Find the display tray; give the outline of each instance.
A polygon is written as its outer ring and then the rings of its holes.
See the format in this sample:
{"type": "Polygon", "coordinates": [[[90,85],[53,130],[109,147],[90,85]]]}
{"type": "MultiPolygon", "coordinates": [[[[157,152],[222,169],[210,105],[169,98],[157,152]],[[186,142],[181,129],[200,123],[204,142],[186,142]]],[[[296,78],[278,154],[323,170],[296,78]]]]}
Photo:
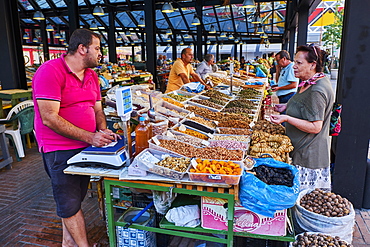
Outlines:
{"type": "Polygon", "coordinates": [[[249,143],[250,141],[250,136],[248,135],[235,135],[219,134],[214,134],[212,139],[209,140],[231,140],[244,142],[249,143]]]}
{"type": "Polygon", "coordinates": [[[191,171],[196,169],[191,165],[188,172],[190,181],[200,181],[214,183],[219,183],[223,184],[236,185],[238,184],[244,168],[244,163],[241,161],[237,161],[215,160],[206,160],[202,159],[202,164],[198,164],[197,166],[203,166],[203,162],[209,164],[209,169],[207,167],[201,170],[210,170],[211,172],[208,173],[191,171]],[[229,175],[225,174],[220,173],[222,172],[230,172],[234,173],[235,169],[237,172],[237,174],[231,174],[229,175]],[[212,167],[212,171],[211,170],[212,167]]]}
{"type": "Polygon", "coordinates": [[[213,134],[215,133],[215,129],[213,129],[205,125],[198,123],[198,122],[187,119],[185,119],[180,123],[186,125],[188,127],[190,127],[198,130],[204,133],[209,133],[213,134]]]}
{"type": "Polygon", "coordinates": [[[199,138],[205,140],[207,140],[213,137],[213,133],[209,132],[205,132],[200,130],[193,127],[187,126],[189,125],[184,125],[187,130],[184,132],[183,132],[179,129],[182,124],[183,123],[179,123],[171,128],[172,131],[182,133],[199,138]]]}
{"type": "Polygon", "coordinates": [[[183,104],[191,99],[196,96],[196,94],[180,90],[176,90],[163,95],[163,97],[170,97],[170,98],[183,104]],[[181,97],[178,97],[179,95],[181,97]],[[177,94],[178,96],[176,96],[177,94]]]}
{"type": "Polygon", "coordinates": [[[184,158],[186,157],[180,155],[174,154],[170,154],[166,152],[161,151],[149,148],[148,148],[144,150],[137,156],[136,156],[132,164],[132,165],[136,165],[137,163],[138,168],[155,174],[173,179],[177,180],[181,180],[187,172],[188,169],[190,164],[190,159],[185,170],[183,172],[168,168],[163,166],[157,165],[158,162],[153,162],[152,160],[148,160],[147,157],[151,155],[153,156],[160,161],[164,160],[167,157],[180,158],[184,158]]]}
{"type": "Polygon", "coordinates": [[[231,100],[224,98],[226,99],[220,100],[222,102],[216,103],[211,101],[211,97],[207,96],[200,95],[198,96],[197,96],[188,101],[189,102],[198,103],[196,104],[202,105],[219,110],[220,109],[221,109],[231,100]],[[199,100],[205,100],[210,102],[210,104],[214,104],[214,106],[208,106],[204,104],[197,102],[199,100]]]}
{"type": "Polygon", "coordinates": [[[213,108],[205,105],[200,104],[196,102],[191,101],[187,101],[186,104],[195,106],[205,108],[215,112],[219,112],[225,107],[221,107],[220,109],[213,108]]]}

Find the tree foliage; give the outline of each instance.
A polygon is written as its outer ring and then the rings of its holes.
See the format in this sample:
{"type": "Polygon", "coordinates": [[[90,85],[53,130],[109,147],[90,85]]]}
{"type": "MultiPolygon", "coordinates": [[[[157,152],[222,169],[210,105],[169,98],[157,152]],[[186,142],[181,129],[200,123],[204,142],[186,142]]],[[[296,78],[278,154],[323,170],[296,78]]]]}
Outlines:
{"type": "Polygon", "coordinates": [[[341,45],[342,34],[343,20],[344,9],[340,10],[339,9],[339,2],[338,2],[333,13],[334,13],[334,23],[327,26],[325,26],[325,30],[322,37],[322,41],[323,41],[325,46],[329,47],[330,46],[333,48],[339,49],[341,45]]]}

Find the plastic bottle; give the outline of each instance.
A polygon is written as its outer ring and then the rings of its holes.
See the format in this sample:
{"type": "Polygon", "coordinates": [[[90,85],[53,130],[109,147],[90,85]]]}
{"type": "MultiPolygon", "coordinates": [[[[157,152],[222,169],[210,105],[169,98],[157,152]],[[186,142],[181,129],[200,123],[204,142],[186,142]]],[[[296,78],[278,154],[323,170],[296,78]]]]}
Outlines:
{"type": "Polygon", "coordinates": [[[143,113],[145,114],[141,114],[143,115],[141,116],[145,118],[145,122],[149,130],[148,135],[148,140],[152,138],[153,137],[152,130],[152,125],[151,125],[149,117],[147,113],[143,113]]]}
{"type": "Polygon", "coordinates": [[[140,117],[139,120],[140,122],[135,129],[135,133],[136,137],[135,139],[136,143],[135,148],[135,155],[138,155],[140,152],[149,147],[149,142],[148,144],[149,136],[149,130],[145,122],[145,118],[144,117],[140,117]]]}

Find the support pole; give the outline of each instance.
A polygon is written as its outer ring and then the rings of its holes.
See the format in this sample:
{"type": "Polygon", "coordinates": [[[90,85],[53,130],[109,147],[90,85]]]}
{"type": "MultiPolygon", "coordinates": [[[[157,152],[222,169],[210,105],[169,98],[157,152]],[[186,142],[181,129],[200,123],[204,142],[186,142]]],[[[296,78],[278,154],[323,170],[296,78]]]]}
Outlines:
{"type": "Polygon", "coordinates": [[[22,47],[20,27],[19,21],[18,6],[17,7],[18,1],[8,0],[2,0],[0,3],[0,28],[1,32],[0,45],[1,49],[0,62],[1,66],[0,81],[3,90],[6,89],[27,89],[27,85],[24,60],[22,47]]]}
{"type": "Polygon", "coordinates": [[[337,102],[342,103],[343,107],[342,116],[342,130],[340,134],[337,138],[336,152],[333,180],[333,192],[337,193],[351,201],[355,208],[361,208],[363,203],[364,194],[370,131],[368,118],[370,110],[370,96],[369,98],[370,84],[368,81],[368,72],[370,65],[370,61],[368,58],[368,49],[370,42],[370,27],[368,10],[370,7],[370,1],[355,0],[345,2],[345,10],[341,51],[339,73],[337,88],[337,102]]]}
{"type": "Polygon", "coordinates": [[[153,76],[154,80],[156,83],[156,88],[160,88],[157,79],[156,60],[157,56],[156,39],[156,26],[155,1],[149,0],[144,0],[145,23],[146,41],[146,50],[148,51],[147,56],[146,63],[147,71],[149,71],[153,76]]]}

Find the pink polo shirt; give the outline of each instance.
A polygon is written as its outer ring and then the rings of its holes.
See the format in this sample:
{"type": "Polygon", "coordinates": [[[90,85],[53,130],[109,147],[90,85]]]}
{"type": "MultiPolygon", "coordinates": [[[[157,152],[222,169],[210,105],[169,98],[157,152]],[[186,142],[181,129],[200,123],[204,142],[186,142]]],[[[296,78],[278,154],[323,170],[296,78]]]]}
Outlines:
{"type": "Polygon", "coordinates": [[[91,132],[96,132],[96,123],[94,110],[94,106],[96,102],[101,100],[101,96],[99,83],[97,75],[92,69],[86,69],[83,81],[80,80],[70,69],[64,60],[65,54],[60,58],[45,62],[37,71],[34,76],[32,85],[33,91],[33,99],[35,103],[35,117],[34,126],[36,134],[36,138],[39,146],[39,151],[45,153],[60,150],[66,150],[86,147],[90,144],[80,141],[71,139],[60,135],[44,125],[43,125],[36,100],[41,99],[60,101],[60,106],[59,115],[76,126],[91,132]]]}

